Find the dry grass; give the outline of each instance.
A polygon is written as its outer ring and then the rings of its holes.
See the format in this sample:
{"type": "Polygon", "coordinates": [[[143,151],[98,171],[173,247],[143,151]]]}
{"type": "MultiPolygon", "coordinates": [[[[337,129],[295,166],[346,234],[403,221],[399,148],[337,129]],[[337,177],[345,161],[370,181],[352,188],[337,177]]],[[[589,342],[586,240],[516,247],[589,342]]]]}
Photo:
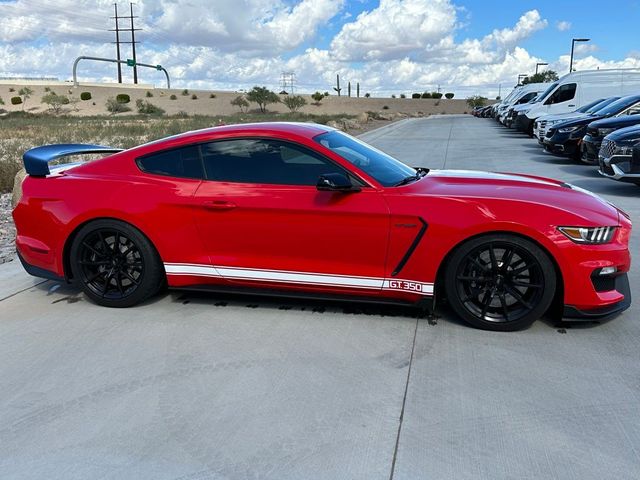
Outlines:
{"type": "Polygon", "coordinates": [[[324,124],[332,120],[348,117],[348,115],[313,115],[301,113],[271,113],[263,114],[249,113],[226,116],[196,116],[178,115],[163,117],[133,116],[90,117],[54,116],[16,112],[0,118],[0,192],[7,192],[12,189],[14,176],[22,166],[21,156],[26,150],[40,145],[60,143],[85,143],[102,144],[122,148],[129,148],[145,142],[188,131],[224,124],[270,121],[311,121],[324,124]]]}

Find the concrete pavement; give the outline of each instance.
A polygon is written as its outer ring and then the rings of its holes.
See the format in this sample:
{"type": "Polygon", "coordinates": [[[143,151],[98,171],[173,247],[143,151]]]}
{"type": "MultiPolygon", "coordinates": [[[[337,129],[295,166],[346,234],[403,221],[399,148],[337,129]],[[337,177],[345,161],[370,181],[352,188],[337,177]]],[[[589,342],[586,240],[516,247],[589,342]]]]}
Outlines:
{"type": "MultiPolygon", "coordinates": [[[[525,332],[500,334],[475,330],[460,323],[446,308],[437,319],[417,319],[409,309],[242,297],[170,293],[134,309],[116,310],[92,306],[77,290],[28,277],[15,262],[0,266],[0,478],[5,479],[389,479],[637,479],[640,475],[640,308],[636,302],[625,314],[607,323],[560,328],[541,321],[525,332]]],[[[515,171],[559,178],[600,193],[640,220],[639,188],[600,178],[593,168],[543,154],[534,141],[498,126],[494,121],[464,115],[404,121],[363,135],[363,139],[415,166],[515,171]]],[[[640,281],[635,267],[630,275],[634,294],[640,281]]],[[[632,237],[632,251],[637,252],[638,230],[632,237]]]]}

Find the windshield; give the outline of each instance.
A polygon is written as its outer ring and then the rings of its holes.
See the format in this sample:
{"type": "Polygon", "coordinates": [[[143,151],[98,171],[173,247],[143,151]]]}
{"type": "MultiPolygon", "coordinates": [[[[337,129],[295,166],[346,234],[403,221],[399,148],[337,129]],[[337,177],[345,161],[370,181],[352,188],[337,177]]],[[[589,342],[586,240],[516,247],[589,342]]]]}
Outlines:
{"type": "Polygon", "coordinates": [[[595,114],[620,98],[620,97],[615,96],[617,97],[611,97],[604,100],[595,105],[589,109],[586,113],[593,114],[591,115],[595,114]]]}
{"type": "Polygon", "coordinates": [[[386,154],[363,142],[340,131],[332,131],[318,135],[314,139],[315,141],[337,154],[372,177],[384,186],[392,186],[398,184],[408,177],[417,175],[417,171],[386,154]]]}
{"type": "Polygon", "coordinates": [[[620,112],[630,106],[640,101],[640,95],[634,95],[621,98],[618,100],[613,102],[608,106],[602,109],[597,112],[598,115],[607,116],[614,115],[620,112]]]}
{"type": "Polygon", "coordinates": [[[540,96],[540,101],[544,100],[557,86],[558,84],[558,82],[553,82],[540,96]]]}

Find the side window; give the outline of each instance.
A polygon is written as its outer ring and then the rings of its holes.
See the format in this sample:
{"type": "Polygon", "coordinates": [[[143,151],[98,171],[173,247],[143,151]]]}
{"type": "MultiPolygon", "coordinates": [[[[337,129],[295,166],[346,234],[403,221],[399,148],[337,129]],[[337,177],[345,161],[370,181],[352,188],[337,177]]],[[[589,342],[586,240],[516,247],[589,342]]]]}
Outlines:
{"type": "Polygon", "coordinates": [[[530,92],[525,95],[520,99],[518,100],[517,104],[523,104],[528,102],[537,95],[536,94],[535,92],[530,92]]]}
{"type": "Polygon", "coordinates": [[[212,142],[201,146],[201,149],[207,180],[230,182],[293,185],[316,185],[320,175],[331,173],[338,173],[347,174],[343,169],[332,162],[304,147],[289,143],[276,140],[258,139],[237,139],[212,142]]]}
{"type": "Polygon", "coordinates": [[[574,83],[562,85],[555,91],[545,103],[545,105],[560,103],[573,99],[575,96],[577,84],[574,83]]]}
{"type": "Polygon", "coordinates": [[[640,102],[638,102],[630,107],[621,114],[622,115],[635,115],[640,114],[640,102]]]}
{"type": "Polygon", "coordinates": [[[201,179],[204,177],[203,172],[202,163],[200,158],[198,146],[191,146],[189,147],[179,148],[153,154],[137,159],[137,164],[142,171],[153,174],[183,178],[201,179]]]}

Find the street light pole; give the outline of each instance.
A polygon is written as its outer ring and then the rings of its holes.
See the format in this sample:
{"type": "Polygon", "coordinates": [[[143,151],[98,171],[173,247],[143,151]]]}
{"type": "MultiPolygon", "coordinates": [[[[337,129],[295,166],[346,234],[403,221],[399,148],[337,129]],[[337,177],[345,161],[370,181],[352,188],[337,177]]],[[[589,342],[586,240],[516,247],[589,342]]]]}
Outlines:
{"type": "Polygon", "coordinates": [[[573,38],[572,41],[571,53],[570,60],[570,68],[569,72],[570,74],[573,70],[573,69],[574,47],[576,42],[587,42],[591,40],[588,38],[573,38]]]}
{"type": "Polygon", "coordinates": [[[536,76],[538,74],[538,70],[539,66],[544,66],[548,65],[548,63],[540,62],[538,63],[536,63],[536,68],[535,72],[536,76]]]}

